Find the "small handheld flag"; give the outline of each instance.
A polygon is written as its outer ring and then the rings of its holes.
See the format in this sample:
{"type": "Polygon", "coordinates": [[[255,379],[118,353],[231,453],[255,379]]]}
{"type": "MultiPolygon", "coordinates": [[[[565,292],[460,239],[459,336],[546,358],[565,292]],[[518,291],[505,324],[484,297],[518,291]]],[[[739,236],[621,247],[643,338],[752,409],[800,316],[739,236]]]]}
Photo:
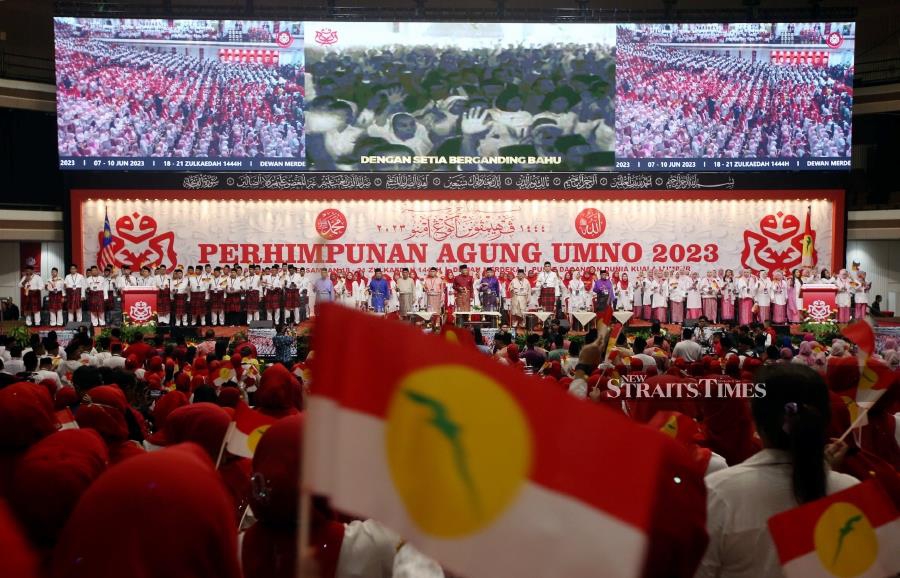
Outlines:
{"type": "Polygon", "coordinates": [[[243,457],[252,458],[260,438],[271,425],[275,423],[277,419],[263,414],[251,408],[246,403],[240,402],[236,408],[234,422],[227,435],[226,449],[232,454],[243,457]]]}
{"type": "Polygon", "coordinates": [[[647,563],[663,558],[675,574],[692,574],[705,548],[705,487],[689,454],[678,442],[597,405],[578,400],[554,386],[544,386],[468,347],[460,347],[402,323],[388,321],[326,303],[317,319],[313,373],[316,386],[309,399],[304,446],[304,488],[328,496],[336,509],[377,519],[454,572],[473,578],[512,576],[519,578],[587,577],[621,578],[642,576],[647,563]],[[660,537],[677,522],[678,539],[660,537]],[[347,364],[345,351],[355,351],[354,363],[347,364]],[[614,492],[598,491],[597,487],[616,487],[614,492]]]}
{"type": "Polygon", "coordinates": [[[70,408],[66,408],[56,412],[56,416],[61,430],[70,429],[80,429],[70,408]]]}
{"type": "Polygon", "coordinates": [[[900,518],[890,498],[877,481],[870,480],[837,493],[776,515],[769,519],[768,524],[786,578],[883,578],[895,576],[900,566],[900,518]]]}

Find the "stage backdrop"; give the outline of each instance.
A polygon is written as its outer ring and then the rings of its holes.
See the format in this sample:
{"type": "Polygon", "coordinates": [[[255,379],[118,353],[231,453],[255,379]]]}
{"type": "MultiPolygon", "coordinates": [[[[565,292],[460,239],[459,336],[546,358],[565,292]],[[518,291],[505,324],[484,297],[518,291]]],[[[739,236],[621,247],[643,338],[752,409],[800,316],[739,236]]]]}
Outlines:
{"type": "Polygon", "coordinates": [[[590,267],[629,271],[680,268],[701,271],[746,267],[756,270],[792,269],[801,266],[803,237],[813,237],[815,265],[832,269],[843,265],[844,198],[842,191],[591,192],[549,191],[533,193],[506,191],[501,198],[487,199],[484,192],[422,193],[316,191],[314,199],[309,192],[163,191],[72,191],[73,256],[81,255],[84,266],[96,263],[105,214],[109,211],[116,262],[137,268],[143,264],[186,265],[230,263],[285,263],[334,269],[371,271],[374,267],[454,270],[463,262],[479,268],[490,265],[503,272],[520,266],[532,270],[548,260],[565,271],[590,267]]]}

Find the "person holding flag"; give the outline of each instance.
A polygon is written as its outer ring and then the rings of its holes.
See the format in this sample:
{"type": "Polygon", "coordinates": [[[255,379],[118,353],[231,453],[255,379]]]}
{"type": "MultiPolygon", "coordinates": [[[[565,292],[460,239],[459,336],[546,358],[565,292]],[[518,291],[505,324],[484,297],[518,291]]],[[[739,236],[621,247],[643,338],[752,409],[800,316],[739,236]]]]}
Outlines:
{"type": "Polygon", "coordinates": [[[810,368],[797,364],[782,364],[764,367],[753,380],[765,386],[765,395],[752,398],[751,404],[753,419],[765,449],[737,465],[707,476],[707,529],[710,541],[696,578],[728,577],[733,578],[758,578],[782,575],[777,550],[768,531],[768,521],[772,516],[815,501],[859,483],[855,477],[831,471],[826,461],[826,434],[831,412],[828,390],[821,376],[810,368]]]}

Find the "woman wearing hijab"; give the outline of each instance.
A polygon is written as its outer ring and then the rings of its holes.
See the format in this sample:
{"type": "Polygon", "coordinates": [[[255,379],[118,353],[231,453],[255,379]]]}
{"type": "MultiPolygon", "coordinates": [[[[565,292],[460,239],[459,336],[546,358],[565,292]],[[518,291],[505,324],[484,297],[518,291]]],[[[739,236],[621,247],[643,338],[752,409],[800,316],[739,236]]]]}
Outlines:
{"type": "Polygon", "coordinates": [[[53,402],[47,389],[41,385],[25,382],[21,382],[0,389],[0,497],[5,496],[16,459],[30,447],[40,440],[57,431],[59,425],[54,410],[53,402]]]}
{"type": "Polygon", "coordinates": [[[859,482],[854,477],[830,471],[825,458],[828,425],[830,421],[830,402],[827,388],[821,377],[812,370],[796,364],[780,364],[766,367],[756,374],[755,381],[766,385],[766,395],[752,399],[753,420],[765,448],[742,463],[707,476],[708,501],[707,524],[710,542],[696,577],[728,576],[734,578],[751,578],[782,575],[777,552],[768,531],[767,522],[771,516],[847,488],[859,482]]]}
{"type": "Polygon", "coordinates": [[[109,453],[110,464],[117,464],[128,458],[144,453],[143,447],[134,441],[129,439],[129,429],[126,417],[128,406],[124,393],[116,386],[97,386],[86,393],[76,413],[76,420],[80,428],[89,428],[97,431],[106,443],[109,453]]]}
{"type": "Polygon", "coordinates": [[[18,460],[11,482],[9,492],[10,506],[35,547],[48,555],[79,499],[91,484],[106,470],[109,457],[105,443],[96,431],[89,429],[68,429],[49,435],[34,445],[18,460]]]}
{"type": "Polygon", "coordinates": [[[230,510],[230,500],[209,459],[201,448],[193,444],[182,444],[162,451],[145,454],[112,468],[98,479],[81,498],[61,535],[53,556],[50,575],[54,578],[116,578],[129,575],[145,578],[241,578],[235,539],[237,529],[230,510]]]}

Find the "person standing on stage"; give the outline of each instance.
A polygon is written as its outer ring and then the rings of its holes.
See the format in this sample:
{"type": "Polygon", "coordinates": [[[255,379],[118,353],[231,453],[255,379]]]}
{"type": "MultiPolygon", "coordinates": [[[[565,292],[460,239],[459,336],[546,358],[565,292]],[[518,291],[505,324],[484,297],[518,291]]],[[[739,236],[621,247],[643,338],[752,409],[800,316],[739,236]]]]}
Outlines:
{"type": "Polygon", "coordinates": [[[334,285],[330,277],[326,268],[322,268],[320,272],[320,278],[316,280],[313,287],[316,299],[316,312],[321,304],[335,301],[334,300],[334,285]]]}
{"type": "Polygon", "coordinates": [[[119,275],[119,270],[112,267],[112,265],[107,265],[103,271],[102,276],[106,284],[106,297],[104,307],[104,319],[109,320],[108,318],[117,307],[117,282],[119,275]]]}
{"type": "Polygon", "coordinates": [[[510,282],[511,302],[510,313],[510,323],[514,328],[520,325],[524,326],[526,312],[528,308],[528,303],[532,290],[531,283],[525,278],[525,270],[520,268],[517,271],[516,277],[510,282]]]}
{"type": "Polygon", "coordinates": [[[300,284],[301,286],[300,276],[293,264],[288,265],[288,272],[284,279],[285,315],[285,323],[290,317],[290,321],[295,324],[301,321],[300,309],[301,305],[300,292],[300,284]]]}
{"type": "Polygon", "coordinates": [[[714,270],[709,270],[706,276],[700,281],[699,285],[701,296],[703,316],[707,318],[710,323],[717,323],[718,319],[718,300],[721,284],[714,270]]]}
{"type": "Polygon", "coordinates": [[[787,321],[790,323],[800,323],[800,310],[802,307],[801,291],[803,283],[800,270],[795,269],[788,280],[787,303],[786,309],[787,313],[787,321]]]}
{"type": "Polygon", "coordinates": [[[170,287],[172,298],[172,306],[175,319],[175,326],[188,326],[188,298],[190,291],[190,287],[189,280],[184,277],[182,269],[176,267],[171,282],[170,287]]]}
{"type": "Polygon", "coordinates": [[[722,292],[721,317],[723,322],[733,323],[735,318],[735,289],[732,269],[727,269],[723,275],[721,294],[722,292]]]}
{"type": "Polygon", "coordinates": [[[354,302],[357,309],[367,310],[368,281],[361,271],[357,270],[354,275],[353,288],[353,292],[354,302]]]}
{"type": "Polygon", "coordinates": [[[172,306],[171,281],[164,266],[161,265],[157,267],[156,272],[151,281],[152,286],[156,288],[157,292],[157,319],[159,324],[169,324],[171,315],[172,306]]]}
{"type": "Polygon", "coordinates": [[[599,316],[609,308],[615,309],[615,291],[607,270],[600,270],[599,278],[593,283],[592,292],[596,295],[595,304],[595,311],[599,316]]]}
{"type": "Polygon", "coordinates": [[[649,281],[645,295],[645,303],[648,292],[650,296],[649,304],[652,311],[652,320],[659,321],[661,324],[666,322],[668,300],[669,286],[664,271],[658,270],[654,278],[649,281]]]}
{"type": "Polygon", "coordinates": [[[386,304],[390,296],[390,287],[387,280],[383,276],[382,272],[380,268],[374,269],[374,278],[369,282],[368,290],[371,297],[371,305],[373,310],[377,313],[384,313],[386,304]]]}
{"type": "Polygon", "coordinates": [[[24,291],[24,299],[22,310],[25,316],[27,326],[36,325],[40,325],[42,304],[42,290],[44,283],[40,276],[36,274],[32,266],[26,266],[24,273],[19,282],[19,287],[24,291]]]}
{"type": "Polygon", "coordinates": [[[632,301],[634,316],[637,319],[643,319],[643,293],[644,281],[642,272],[638,271],[634,280],[631,286],[633,298],[633,303],[632,301]]]}
{"type": "Polygon", "coordinates": [[[556,301],[560,294],[561,281],[556,272],[552,270],[550,261],[548,261],[543,264],[543,270],[537,275],[537,286],[539,289],[539,307],[544,311],[554,313],[556,310],[556,301]]]}
{"type": "Polygon", "coordinates": [[[260,313],[259,308],[261,297],[261,279],[257,272],[257,265],[250,264],[248,267],[248,274],[244,279],[243,287],[245,292],[245,304],[248,326],[251,322],[260,320],[260,313]]]}
{"type": "Polygon", "coordinates": [[[315,297],[313,287],[313,282],[310,277],[306,277],[306,271],[305,267],[300,267],[298,271],[297,286],[299,290],[300,298],[300,314],[295,323],[305,320],[312,315],[315,301],[315,297]]]}
{"type": "Polygon", "coordinates": [[[500,286],[498,278],[494,274],[494,270],[488,266],[485,270],[484,276],[479,283],[479,297],[483,310],[488,311],[499,311],[500,286]]]}
{"type": "Polygon", "coordinates": [[[432,322],[435,316],[440,317],[444,304],[445,288],[445,284],[442,278],[438,275],[438,271],[436,267],[431,267],[425,280],[424,284],[424,288],[426,296],[426,310],[432,313],[432,322]]]}
{"type": "Polygon", "coordinates": [[[841,269],[838,273],[838,275],[834,282],[837,288],[836,300],[836,304],[838,308],[837,319],[837,323],[849,323],[851,318],[851,298],[852,282],[846,269],[841,269]]]}
{"type": "Polygon", "coordinates": [[[240,315],[242,311],[242,305],[241,300],[243,288],[243,282],[240,277],[241,269],[237,264],[228,274],[225,286],[225,299],[226,321],[227,325],[236,325],[240,324],[240,315]]]}
{"type": "Polygon", "coordinates": [[[570,314],[577,311],[586,311],[588,308],[588,292],[580,275],[575,274],[568,285],[568,300],[567,313],[570,314]]]}
{"type": "Polygon", "coordinates": [[[151,271],[150,267],[145,265],[140,268],[139,275],[135,281],[137,286],[145,287],[149,287],[153,286],[152,281],[151,271]]]}
{"type": "Polygon", "coordinates": [[[55,267],[51,269],[51,278],[46,284],[46,289],[48,292],[48,300],[49,322],[50,326],[63,326],[63,300],[65,289],[65,285],[63,280],[59,275],[59,270],[55,267]]]}
{"type": "Polygon", "coordinates": [[[628,273],[623,271],[619,276],[619,280],[615,287],[615,297],[617,310],[629,311],[633,311],[634,303],[633,305],[634,293],[633,287],[629,279],[628,273]]]}
{"type": "Polygon", "coordinates": [[[686,292],[686,319],[691,320],[699,319],[702,315],[702,300],[701,298],[699,272],[693,271],[690,275],[690,280],[686,292]]]}
{"type": "Polygon", "coordinates": [[[64,282],[66,293],[66,306],[68,313],[68,322],[74,321],[82,322],[82,301],[85,295],[86,280],[84,276],[78,272],[78,268],[76,264],[71,264],[69,270],[69,274],[65,277],[64,282]]]}
{"type": "Polygon", "coordinates": [[[474,281],[473,277],[469,275],[468,266],[464,264],[460,266],[458,275],[454,277],[452,284],[455,300],[455,310],[461,312],[466,312],[471,311],[474,291],[474,281]]]}
{"type": "Polygon", "coordinates": [[[216,266],[212,271],[212,273],[207,284],[209,295],[211,318],[211,325],[223,325],[225,321],[225,292],[227,284],[227,278],[222,275],[222,270],[220,266],[216,266]]]}
{"type": "Polygon", "coordinates": [[[203,271],[202,267],[198,265],[195,271],[188,276],[188,285],[190,296],[190,311],[193,325],[198,326],[205,324],[205,320],[207,303],[207,287],[201,277],[203,271]]]}
{"type": "Polygon", "coordinates": [[[398,296],[398,302],[399,314],[401,318],[406,318],[413,310],[413,305],[415,297],[415,281],[409,276],[409,269],[404,267],[401,272],[400,278],[396,280],[396,288],[398,296]]]}
{"type": "Polygon", "coordinates": [[[854,318],[857,320],[865,319],[868,311],[868,302],[869,304],[868,293],[871,288],[871,282],[866,282],[866,272],[861,270],[857,272],[857,279],[852,287],[853,294],[855,305],[854,318]]]}
{"type": "Polygon", "coordinates": [[[753,319],[753,307],[754,297],[756,290],[756,281],[749,269],[744,269],[734,283],[735,294],[738,300],[738,323],[741,325],[749,325],[753,319]]]}
{"type": "Polygon", "coordinates": [[[283,281],[279,274],[277,269],[273,268],[268,270],[268,273],[261,278],[261,282],[264,287],[265,295],[264,299],[267,319],[272,320],[276,325],[280,324],[281,318],[281,308],[283,281]]]}
{"type": "Polygon", "coordinates": [[[669,313],[671,323],[683,323],[684,319],[684,302],[687,291],[690,287],[690,278],[680,270],[676,270],[668,280],[669,286],[669,296],[670,308],[669,313]]]}
{"type": "Polygon", "coordinates": [[[107,301],[108,289],[108,284],[107,279],[100,275],[99,267],[93,265],[90,270],[90,276],[86,281],[86,292],[91,318],[91,323],[94,327],[106,325],[105,316],[105,305],[107,301]]]}
{"type": "Polygon", "coordinates": [[[784,324],[787,320],[787,307],[789,296],[789,289],[788,281],[784,279],[783,271],[776,270],[773,275],[770,294],[772,311],[772,322],[778,324],[784,324]]]}
{"type": "Polygon", "coordinates": [[[768,278],[768,272],[761,269],[756,286],[756,291],[754,297],[754,303],[757,308],[757,320],[761,323],[765,323],[770,320],[771,298],[773,291],[773,285],[771,279],[768,278]]]}

